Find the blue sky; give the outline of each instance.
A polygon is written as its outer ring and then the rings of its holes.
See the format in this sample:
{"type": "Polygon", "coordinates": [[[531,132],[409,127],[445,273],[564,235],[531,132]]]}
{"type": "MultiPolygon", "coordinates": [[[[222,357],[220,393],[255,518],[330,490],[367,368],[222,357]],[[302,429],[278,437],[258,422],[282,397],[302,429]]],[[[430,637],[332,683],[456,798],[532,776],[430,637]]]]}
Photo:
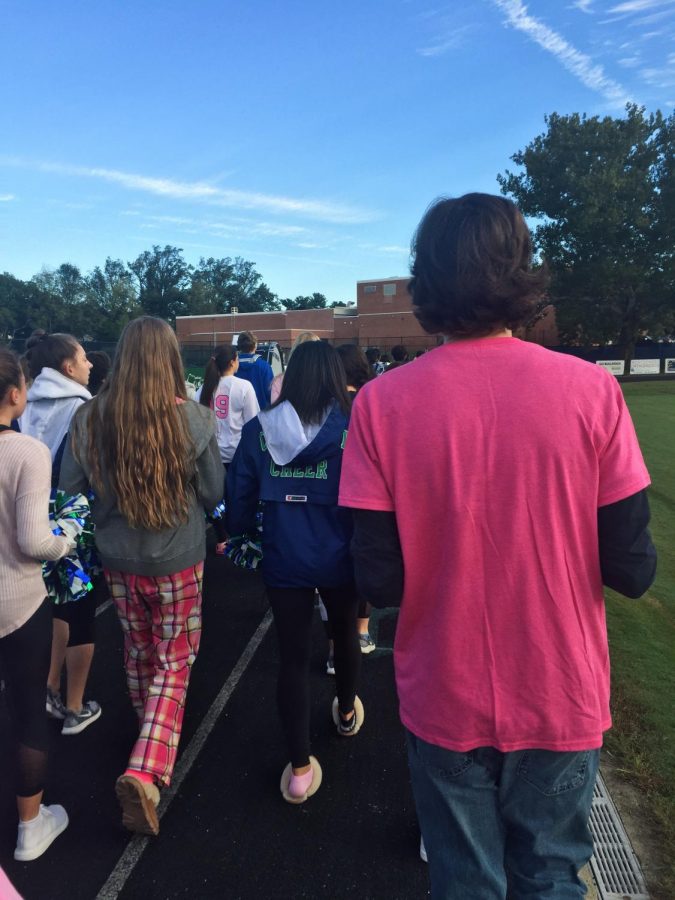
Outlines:
{"type": "Polygon", "coordinates": [[[66,0],[0,0],[0,269],[24,278],[68,260],[87,271],[110,256],[128,261],[155,243],[178,245],[191,263],[203,256],[241,256],[254,261],[269,287],[282,297],[321,291],[331,300],[354,300],[356,280],[407,274],[410,236],[428,203],[438,194],[457,195],[472,190],[498,192],[496,174],[512,166],[508,158],[544,130],[544,116],[551,112],[620,115],[627,100],[670,114],[675,104],[675,0],[532,0],[477,0],[464,4],[414,0],[345,0],[340,4],[211,0],[115,0],[107,3],[66,0]]]}

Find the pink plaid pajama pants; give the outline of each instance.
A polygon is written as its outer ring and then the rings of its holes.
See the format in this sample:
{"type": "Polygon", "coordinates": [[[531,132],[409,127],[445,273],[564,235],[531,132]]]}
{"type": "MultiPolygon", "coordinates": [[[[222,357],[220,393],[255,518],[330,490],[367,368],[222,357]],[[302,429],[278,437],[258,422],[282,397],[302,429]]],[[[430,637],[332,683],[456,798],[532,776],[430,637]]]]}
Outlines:
{"type": "Polygon", "coordinates": [[[129,694],[140,721],[140,733],[129,758],[128,768],[151,774],[163,786],[169,786],[176,759],[190,674],[200,645],[203,561],[194,566],[168,576],[143,576],[105,570],[105,576],[123,629],[125,664],[129,694]]]}

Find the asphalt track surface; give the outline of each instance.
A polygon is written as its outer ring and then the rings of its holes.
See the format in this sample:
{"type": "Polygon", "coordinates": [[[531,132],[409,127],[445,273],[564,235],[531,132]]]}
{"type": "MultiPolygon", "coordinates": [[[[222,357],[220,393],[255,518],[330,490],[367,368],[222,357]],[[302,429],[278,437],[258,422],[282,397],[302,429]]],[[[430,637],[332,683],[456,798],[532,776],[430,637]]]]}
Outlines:
{"type": "Polygon", "coordinates": [[[0,696],[0,863],[25,900],[126,900],[189,897],[195,900],[265,898],[371,898],[392,900],[428,897],[428,872],[418,856],[419,835],[409,783],[402,728],[398,720],[391,651],[395,626],[395,610],[379,611],[371,622],[379,648],[364,659],[360,690],[367,716],[360,734],[352,739],[339,738],[330,717],[335,681],[325,674],[325,641],[318,613],[314,627],[312,674],[312,748],[325,773],[320,791],[303,805],[295,807],[282,800],[278,783],[287,759],[275,704],[277,661],[276,637],[259,575],[241,571],[210,553],[206,566],[202,644],[190,683],[178,762],[172,786],[162,799],[160,834],[156,839],[133,836],[123,829],[114,790],[115,778],[122,772],[135,736],[135,718],[126,691],[122,657],[122,639],[114,608],[104,607],[97,618],[97,647],[87,696],[101,702],[103,716],[78,736],[62,737],[55,722],[46,802],[64,804],[71,820],[68,828],[38,861],[15,863],[16,813],[9,772],[9,721],[0,696]]]}

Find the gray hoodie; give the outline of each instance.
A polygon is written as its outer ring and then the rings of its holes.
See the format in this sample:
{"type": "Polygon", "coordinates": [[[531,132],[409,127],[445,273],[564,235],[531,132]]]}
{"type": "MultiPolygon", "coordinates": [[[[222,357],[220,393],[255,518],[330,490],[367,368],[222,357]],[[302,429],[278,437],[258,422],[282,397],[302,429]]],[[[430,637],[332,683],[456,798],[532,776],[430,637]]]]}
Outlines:
{"type": "MultiPolygon", "coordinates": [[[[215,419],[212,411],[192,401],[187,401],[178,408],[186,417],[189,431],[195,446],[196,466],[194,490],[190,492],[188,522],[160,531],[153,531],[131,527],[119,510],[105,471],[101,474],[106,489],[102,497],[95,496],[91,504],[92,514],[96,527],[96,544],[105,569],[139,575],[158,576],[174,574],[203,560],[206,554],[205,537],[205,511],[211,512],[224,497],[224,471],[215,434],[215,419]]],[[[87,405],[78,413],[79,435],[78,454],[82,460],[81,464],[75,459],[69,440],[64,454],[58,487],[70,494],[85,493],[90,489],[91,468],[86,457],[88,420],[91,406],[87,405]]]]}
{"type": "Polygon", "coordinates": [[[45,366],[35,379],[28,392],[26,409],[18,421],[22,433],[27,434],[43,442],[49,447],[53,461],[62,442],[69,429],[71,420],[78,408],[92,396],[87,388],[56,370],[45,366]]]}

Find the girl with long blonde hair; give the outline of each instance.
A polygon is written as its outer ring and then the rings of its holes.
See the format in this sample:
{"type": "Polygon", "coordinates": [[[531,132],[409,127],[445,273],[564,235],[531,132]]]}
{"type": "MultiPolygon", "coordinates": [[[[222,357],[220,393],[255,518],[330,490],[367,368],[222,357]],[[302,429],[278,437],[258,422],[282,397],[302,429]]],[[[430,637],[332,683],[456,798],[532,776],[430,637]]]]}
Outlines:
{"type": "Polygon", "coordinates": [[[125,772],[117,779],[116,792],[122,807],[124,825],[133,831],[157,835],[159,788],[169,785],[175,762],[190,672],[198,651],[201,633],[201,596],[205,542],[205,510],[212,510],[223,497],[223,475],[212,412],[187,398],[183,368],[176,336],[164,320],[143,316],[129,323],[121,335],[111,373],[99,394],[76,414],[62,465],[60,486],[70,494],[93,489],[92,515],[105,576],[124,632],[126,675],[131,699],[138,715],[140,731],[125,772]]]}

